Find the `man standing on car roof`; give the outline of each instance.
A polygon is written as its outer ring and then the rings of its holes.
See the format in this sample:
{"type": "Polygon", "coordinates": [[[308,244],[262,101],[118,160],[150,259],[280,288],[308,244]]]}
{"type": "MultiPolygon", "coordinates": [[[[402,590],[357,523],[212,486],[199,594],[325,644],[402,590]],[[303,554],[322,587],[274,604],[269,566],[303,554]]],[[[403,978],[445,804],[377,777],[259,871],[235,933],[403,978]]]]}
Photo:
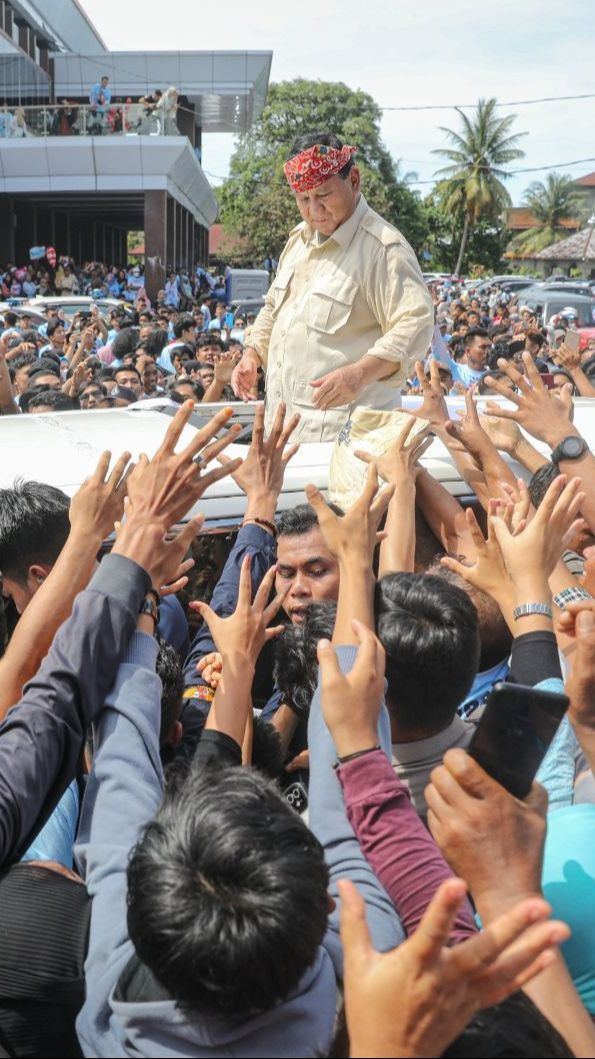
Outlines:
{"type": "Polygon", "coordinates": [[[433,305],[413,251],[399,231],[371,209],[360,191],[360,172],[352,160],[357,148],[344,144],[333,134],[316,133],[298,138],[283,168],[303,220],[291,233],[280,258],[278,271],[254,326],[246,332],[244,353],[231,379],[235,394],[247,401],[261,364],[267,373],[266,428],[269,432],[279,402],[286,402],[288,417],[298,411],[302,417],[295,438],[304,441],[326,441],[335,439],[353,406],[361,405],[382,410],[400,405],[400,389],[415,360],[426,356],[433,331],[433,305]]]}

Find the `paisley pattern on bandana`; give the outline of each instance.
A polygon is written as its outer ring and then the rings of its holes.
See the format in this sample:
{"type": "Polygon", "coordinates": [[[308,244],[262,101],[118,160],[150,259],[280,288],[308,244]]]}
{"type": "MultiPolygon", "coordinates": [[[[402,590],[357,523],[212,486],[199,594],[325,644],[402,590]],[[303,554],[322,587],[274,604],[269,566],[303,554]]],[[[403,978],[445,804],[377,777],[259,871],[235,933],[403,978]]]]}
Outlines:
{"type": "Polygon", "coordinates": [[[290,186],[294,192],[306,191],[319,186],[336,174],[346,165],[357,150],[355,146],[345,145],[340,149],[317,144],[300,153],[287,161],[284,166],[284,172],[290,186]]]}

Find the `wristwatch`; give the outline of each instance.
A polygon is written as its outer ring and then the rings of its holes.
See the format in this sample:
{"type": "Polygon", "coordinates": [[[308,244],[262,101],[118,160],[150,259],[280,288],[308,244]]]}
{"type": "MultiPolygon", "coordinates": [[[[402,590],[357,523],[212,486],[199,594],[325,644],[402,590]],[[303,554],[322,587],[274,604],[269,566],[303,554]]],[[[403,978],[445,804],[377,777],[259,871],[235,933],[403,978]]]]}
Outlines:
{"type": "Polygon", "coordinates": [[[145,614],[151,617],[157,627],[160,615],[158,601],[157,603],[156,593],[151,592],[145,596],[139,610],[139,614],[145,614]]]}
{"type": "Polygon", "coordinates": [[[556,464],[564,460],[576,460],[583,456],[588,450],[588,443],[581,437],[572,435],[563,439],[553,450],[551,454],[551,461],[556,464]]]}

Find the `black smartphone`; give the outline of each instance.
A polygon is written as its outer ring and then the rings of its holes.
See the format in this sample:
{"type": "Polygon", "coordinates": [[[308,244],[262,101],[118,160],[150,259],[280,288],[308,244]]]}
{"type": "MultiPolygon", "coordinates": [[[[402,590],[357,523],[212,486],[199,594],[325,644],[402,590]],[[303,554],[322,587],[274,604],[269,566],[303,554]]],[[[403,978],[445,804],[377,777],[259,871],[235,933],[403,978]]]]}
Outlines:
{"type": "Polygon", "coordinates": [[[569,697],[528,686],[502,682],[495,684],[488,697],[485,709],[467,751],[487,773],[518,799],[523,799],[529,793],[533,780],[569,705],[569,697]]]}
{"type": "Polygon", "coordinates": [[[308,794],[307,789],[304,783],[300,781],[294,781],[287,786],[283,791],[283,797],[297,813],[302,813],[308,806],[308,794]]]}

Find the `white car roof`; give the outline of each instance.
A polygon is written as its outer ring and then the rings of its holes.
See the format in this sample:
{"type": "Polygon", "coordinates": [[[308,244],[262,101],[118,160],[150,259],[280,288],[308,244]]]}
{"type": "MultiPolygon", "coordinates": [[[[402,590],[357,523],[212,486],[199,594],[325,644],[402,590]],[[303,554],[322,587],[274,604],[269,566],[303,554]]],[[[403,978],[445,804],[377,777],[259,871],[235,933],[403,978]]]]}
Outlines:
{"type": "MultiPolygon", "coordinates": [[[[129,450],[135,460],[142,451],[152,456],[161,442],[171,419],[168,414],[141,403],[128,408],[0,417],[0,446],[6,457],[0,463],[0,488],[11,487],[17,477],[47,482],[72,496],[94,469],[102,452],[109,447],[115,458],[123,451],[129,450]]],[[[304,486],[310,482],[325,490],[333,445],[329,443],[304,443],[288,465],[278,510],[287,509],[305,501],[304,486]]],[[[192,513],[204,513],[208,529],[238,524],[245,511],[246,497],[228,476],[209,488],[192,513]]],[[[422,459],[422,464],[454,495],[469,495],[469,488],[461,479],[445,447],[436,437],[422,459]]],[[[575,402],[575,423],[587,441],[595,449],[594,400],[577,398],[575,402]]],[[[234,405],[241,421],[249,421],[253,415],[254,406],[234,405]]],[[[463,398],[448,398],[450,412],[456,418],[456,411],[465,411],[463,398]]],[[[182,436],[182,443],[188,443],[195,434],[196,427],[187,424],[182,436]]],[[[246,455],[246,445],[233,445],[227,451],[229,455],[246,455]]],[[[420,398],[404,397],[402,407],[419,407],[420,398]]],[[[197,414],[205,413],[208,417],[217,406],[197,406],[197,414]]],[[[517,475],[527,477],[524,469],[513,461],[512,466],[517,475]]],[[[532,440],[538,449],[549,455],[547,448],[532,440]]],[[[501,398],[490,399],[511,407],[501,398]]]]}

